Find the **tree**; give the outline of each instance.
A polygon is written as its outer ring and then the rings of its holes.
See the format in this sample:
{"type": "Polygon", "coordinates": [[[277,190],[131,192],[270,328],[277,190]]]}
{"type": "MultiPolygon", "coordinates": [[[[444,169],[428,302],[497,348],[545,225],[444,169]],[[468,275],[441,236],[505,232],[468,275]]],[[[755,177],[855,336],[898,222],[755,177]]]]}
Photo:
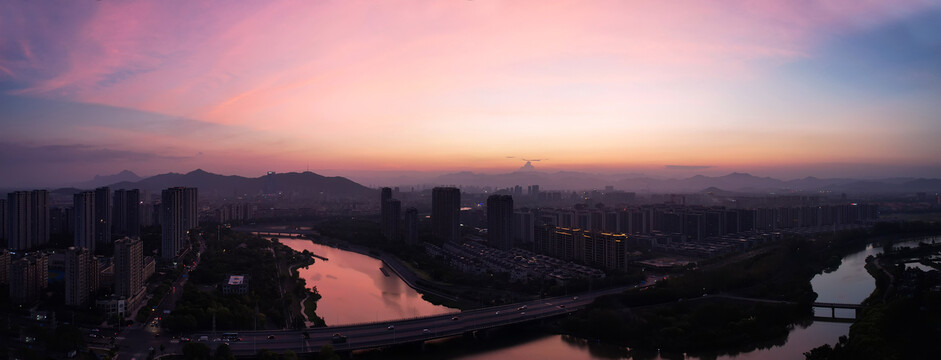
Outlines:
{"type": "Polygon", "coordinates": [[[284,354],[282,354],[282,360],[298,360],[298,357],[296,353],[290,350],[286,350],[284,354]]]}
{"type": "Polygon", "coordinates": [[[186,360],[210,360],[210,351],[209,347],[202,343],[195,342],[185,343],[182,350],[183,352],[183,358],[186,360]]]}
{"type": "Polygon", "coordinates": [[[235,360],[235,357],[231,350],[230,346],[227,344],[222,344],[217,347],[213,360],[235,360]]]}
{"type": "Polygon", "coordinates": [[[317,356],[317,360],[340,360],[340,355],[336,354],[332,345],[330,344],[324,344],[321,348],[317,356]]]}
{"type": "Polygon", "coordinates": [[[259,351],[256,357],[256,359],[261,360],[280,360],[278,359],[278,355],[277,353],[270,350],[264,349],[259,351]]]}

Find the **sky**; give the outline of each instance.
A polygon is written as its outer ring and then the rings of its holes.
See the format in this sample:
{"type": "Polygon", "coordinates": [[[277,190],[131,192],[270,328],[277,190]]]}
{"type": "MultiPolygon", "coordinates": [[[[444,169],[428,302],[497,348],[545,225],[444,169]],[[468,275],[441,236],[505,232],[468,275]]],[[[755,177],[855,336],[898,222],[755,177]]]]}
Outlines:
{"type": "Polygon", "coordinates": [[[202,170],[255,177],[269,171],[313,171],[333,175],[373,172],[511,172],[534,158],[538,169],[671,175],[749,173],[786,179],[804,177],[941,177],[941,0],[903,1],[836,0],[832,1],[499,1],[477,0],[407,1],[222,1],[15,0],[0,2],[0,175],[0,186],[42,185],[83,180],[128,169],[141,175],[202,170]]]}

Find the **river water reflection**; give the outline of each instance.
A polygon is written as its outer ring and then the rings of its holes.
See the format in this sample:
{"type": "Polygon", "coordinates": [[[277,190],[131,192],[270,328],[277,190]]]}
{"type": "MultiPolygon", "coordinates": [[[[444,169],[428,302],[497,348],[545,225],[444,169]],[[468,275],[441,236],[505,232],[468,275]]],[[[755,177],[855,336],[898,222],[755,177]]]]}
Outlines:
{"type": "MultiPolygon", "coordinates": [[[[312,243],[308,240],[282,239],[284,243],[299,251],[306,249],[332,260],[320,261],[300,273],[312,285],[316,285],[323,297],[318,306],[318,313],[325,317],[328,324],[342,324],[394,319],[451,312],[457,310],[430,304],[393,274],[387,278],[379,271],[380,261],[361,255],[312,243]]],[[[481,351],[449,351],[445,354],[421,354],[418,358],[455,358],[471,360],[478,359],[569,359],[573,360],[622,359],[667,360],[684,359],[720,359],[727,360],[772,359],[803,359],[803,353],[821,345],[837,343],[839,336],[848,334],[850,324],[815,321],[805,327],[797,326],[783,339],[739,353],[715,356],[694,357],[681,355],[636,354],[632,357],[624,349],[602,344],[591,344],[581,339],[558,335],[530,336],[508,345],[503,345],[481,351]]],[[[811,283],[819,302],[860,303],[875,289],[875,281],[864,268],[866,257],[881,253],[881,249],[870,245],[866,249],[846,256],[835,271],[819,274],[812,279],[811,283]]],[[[926,238],[897,243],[895,246],[915,246],[926,238]]],[[[822,316],[829,316],[830,309],[818,310],[822,316]]],[[[941,236],[926,239],[930,242],[941,241],[941,236]]],[[[836,316],[842,316],[839,309],[836,316]]]]}
{"type": "Polygon", "coordinates": [[[367,256],[314,243],[306,239],[281,238],[279,241],[297,251],[307,250],[317,255],[328,258],[328,261],[316,259],[314,264],[305,269],[299,269],[300,276],[306,280],[308,286],[316,286],[322,297],[317,306],[317,314],[323,318],[328,325],[337,325],[372,322],[441,314],[459,311],[448,307],[432,304],[424,300],[420,294],[406,284],[390,270],[384,269],[381,261],[367,256]]]}

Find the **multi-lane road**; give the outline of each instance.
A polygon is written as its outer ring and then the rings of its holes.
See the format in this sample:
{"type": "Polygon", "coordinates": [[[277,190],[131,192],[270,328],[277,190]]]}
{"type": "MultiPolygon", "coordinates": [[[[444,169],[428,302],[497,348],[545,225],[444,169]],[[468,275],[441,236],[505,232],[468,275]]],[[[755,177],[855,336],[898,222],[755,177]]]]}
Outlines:
{"type": "MultiPolygon", "coordinates": [[[[240,341],[227,341],[236,355],[252,355],[263,349],[279,352],[290,350],[299,353],[317,351],[325,344],[332,344],[336,350],[358,350],[434,339],[459,335],[470,332],[563,315],[585,307],[600,296],[617,293],[630,287],[622,287],[573,296],[555,297],[489,308],[472,310],[441,315],[365,324],[308,329],[309,338],[305,338],[302,330],[278,331],[239,332],[240,341]],[[338,342],[334,338],[334,334],[340,334],[344,340],[338,342]]],[[[214,348],[226,340],[218,340],[222,334],[196,333],[191,336],[194,341],[205,335],[210,341],[206,344],[214,348]]]]}

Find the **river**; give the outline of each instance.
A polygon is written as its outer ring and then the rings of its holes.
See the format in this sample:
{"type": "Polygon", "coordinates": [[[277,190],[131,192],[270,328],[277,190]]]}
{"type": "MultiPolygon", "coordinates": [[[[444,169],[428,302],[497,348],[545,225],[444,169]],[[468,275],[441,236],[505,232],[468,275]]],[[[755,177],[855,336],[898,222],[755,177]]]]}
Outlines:
{"type": "Polygon", "coordinates": [[[365,255],[317,244],[305,239],[281,238],[279,241],[297,251],[307,250],[330,260],[315,259],[315,263],[307,268],[300,269],[299,273],[309,286],[315,286],[323,298],[318,301],[316,313],[323,318],[328,326],[383,321],[456,312],[460,310],[432,304],[424,300],[420,294],[410,287],[390,270],[385,268],[381,261],[365,255]]]}
{"type": "MultiPolygon", "coordinates": [[[[366,256],[313,243],[308,240],[292,239],[280,239],[283,243],[299,251],[306,249],[331,261],[318,261],[309,268],[301,270],[301,276],[307,279],[309,285],[315,285],[323,296],[319,303],[317,312],[330,324],[343,324],[395,319],[452,312],[457,310],[428,303],[391,272],[391,276],[384,276],[379,269],[382,265],[380,261],[366,256]]],[[[435,354],[425,354],[420,358],[448,357],[468,360],[485,359],[521,359],[526,358],[583,360],[594,359],[631,359],[625,349],[602,344],[592,344],[580,339],[559,335],[526,336],[508,344],[485,345],[487,349],[474,349],[461,344],[453,344],[464,349],[435,354]]],[[[836,271],[818,274],[810,281],[818,297],[817,302],[860,303],[875,289],[875,281],[864,268],[866,257],[881,253],[882,248],[869,245],[865,249],[845,256],[836,271]]],[[[785,338],[755,350],[706,358],[727,360],[772,359],[803,359],[803,353],[821,345],[837,343],[839,336],[848,334],[850,324],[815,321],[805,327],[797,326],[785,338]]],[[[699,359],[681,354],[642,354],[633,358],[649,360],[699,359]]],[[[894,246],[916,246],[925,237],[895,244],[894,246]]],[[[830,309],[820,309],[820,315],[829,315],[830,309]]],[[[932,237],[929,242],[941,241],[941,237],[932,237]]],[[[837,316],[841,316],[841,310],[837,310],[837,316]]]]}

